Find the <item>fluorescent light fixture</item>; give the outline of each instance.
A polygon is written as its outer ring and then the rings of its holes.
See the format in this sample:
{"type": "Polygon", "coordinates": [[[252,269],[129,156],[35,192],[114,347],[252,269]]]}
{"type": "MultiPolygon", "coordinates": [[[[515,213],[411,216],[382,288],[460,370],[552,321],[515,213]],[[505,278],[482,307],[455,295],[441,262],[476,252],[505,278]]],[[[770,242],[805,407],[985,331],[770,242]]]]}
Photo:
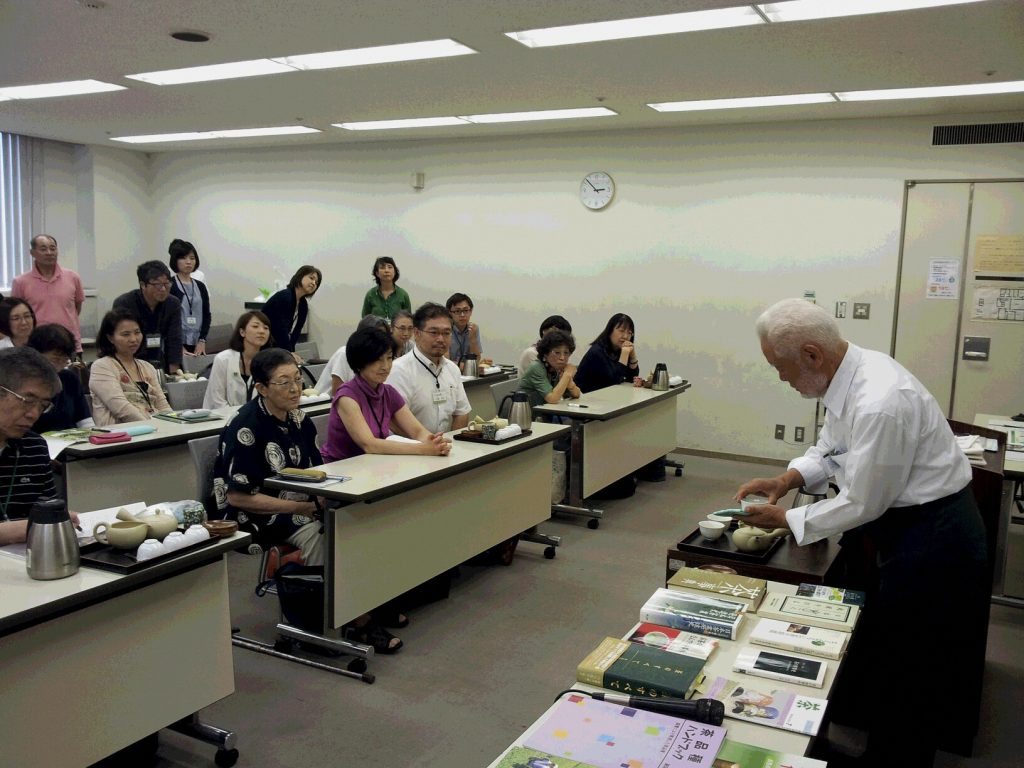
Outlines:
{"type": "Polygon", "coordinates": [[[505,33],[509,37],[526,46],[533,48],[673,34],[705,30],[763,24],[764,20],[750,5],[728,8],[579,24],[505,33]]]}
{"type": "Polygon", "coordinates": [[[383,63],[409,61],[459,56],[478,53],[475,50],[450,39],[380,46],[346,50],[281,57],[271,60],[299,70],[313,70],[370,65],[383,63]]]}
{"type": "Polygon", "coordinates": [[[656,103],[649,103],[647,106],[660,112],[698,111],[743,108],[825,103],[833,103],[837,100],[829,93],[810,93],[808,94],[782,95],[755,97],[731,98],[687,101],[656,103]]]}
{"type": "Polygon", "coordinates": [[[128,78],[157,85],[171,85],[239,78],[294,72],[294,68],[270,59],[252,60],[210,65],[126,75],[128,78]]]}
{"type": "Polygon", "coordinates": [[[985,0],[790,0],[783,2],[758,4],[757,8],[773,22],[787,22],[902,11],[979,2],[985,0]]]}
{"type": "Polygon", "coordinates": [[[474,123],[482,124],[533,121],[614,116],[619,114],[605,107],[597,107],[595,108],[583,108],[548,110],[520,112],[484,114],[461,116],[463,120],[474,123]]]}
{"type": "Polygon", "coordinates": [[[120,142],[138,144],[206,140],[222,138],[237,138],[271,136],[299,134],[320,133],[319,129],[298,125],[277,127],[235,129],[200,132],[191,132],[114,137],[111,140],[120,142]]]}
{"type": "Polygon", "coordinates": [[[348,130],[382,130],[431,127],[462,125],[468,124],[466,120],[454,116],[419,118],[335,123],[331,125],[348,130]]]}
{"type": "Polygon", "coordinates": [[[843,92],[835,92],[839,101],[862,101],[931,98],[966,96],[1024,92],[1024,81],[1008,81],[1002,82],[959,85],[859,91],[843,92]]]}
{"type": "Polygon", "coordinates": [[[44,84],[8,87],[0,88],[0,100],[14,100],[44,98],[78,95],[125,90],[124,86],[93,80],[79,80],[44,84]]]}

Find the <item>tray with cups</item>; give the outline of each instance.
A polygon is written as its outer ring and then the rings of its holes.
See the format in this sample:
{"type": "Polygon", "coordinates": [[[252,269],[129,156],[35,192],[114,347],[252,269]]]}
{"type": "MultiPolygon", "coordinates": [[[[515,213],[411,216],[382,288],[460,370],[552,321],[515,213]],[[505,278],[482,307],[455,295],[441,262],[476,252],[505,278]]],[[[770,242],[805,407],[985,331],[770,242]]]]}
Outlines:
{"type": "MultiPolygon", "coordinates": [[[[95,541],[80,547],[80,559],[82,565],[123,574],[131,574],[174,556],[198,550],[215,543],[217,539],[203,525],[192,525],[183,531],[176,526],[172,530],[167,526],[147,524],[145,516],[130,520],[120,520],[110,523],[99,523],[94,530],[95,541]]],[[[170,517],[173,521],[173,515],[150,516],[151,519],[170,517]]]]}
{"type": "Polygon", "coordinates": [[[762,564],[768,562],[783,542],[782,538],[775,538],[766,550],[754,553],[741,551],[732,543],[731,535],[727,534],[723,523],[716,523],[722,528],[716,529],[720,531],[714,539],[707,538],[700,528],[693,531],[678,542],[677,549],[681,551],[690,551],[701,555],[713,554],[727,560],[741,562],[762,564]]]}

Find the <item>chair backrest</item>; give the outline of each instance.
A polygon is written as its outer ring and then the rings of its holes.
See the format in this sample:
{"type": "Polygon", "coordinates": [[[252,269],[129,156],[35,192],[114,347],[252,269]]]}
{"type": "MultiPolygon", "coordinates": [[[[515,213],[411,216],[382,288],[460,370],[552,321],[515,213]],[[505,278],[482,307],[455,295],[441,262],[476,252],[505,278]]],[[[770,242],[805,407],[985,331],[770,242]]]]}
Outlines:
{"type": "Polygon", "coordinates": [[[167,392],[168,401],[172,408],[176,410],[191,408],[202,408],[206,389],[209,382],[204,380],[201,381],[184,381],[178,382],[168,381],[164,384],[167,392]]]}
{"type": "Polygon", "coordinates": [[[308,360],[319,359],[318,343],[309,341],[295,343],[295,352],[304,360],[308,360]]]}
{"type": "Polygon", "coordinates": [[[317,433],[316,442],[317,447],[320,448],[327,437],[327,427],[330,413],[326,413],[315,416],[309,418],[316,428],[317,433]]]}
{"type": "Polygon", "coordinates": [[[203,374],[206,370],[212,366],[215,355],[197,355],[199,356],[185,355],[182,364],[184,371],[190,373],[203,374]]]}
{"type": "Polygon", "coordinates": [[[234,333],[234,327],[233,323],[228,323],[224,324],[215,324],[211,326],[207,335],[207,341],[206,346],[207,354],[212,356],[219,352],[229,348],[230,341],[234,333]]]}
{"type": "Polygon", "coordinates": [[[504,413],[501,412],[501,404],[503,399],[507,396],[512,394],[519,386],[519,379],[514,377],[504,381],[490,385],[490,390],[494,400],[497,417],[506,418],[510,407],[506,407],[504,413]]]}
{"type": "Polygon", "coordinates": [[[211,517],[218,515],[213,490],[213,471],[219,444],[219,435],[212,436],[193,439],[188,442],[188,448],[194,467],[196,479],[196,499],[202,503],[211,517]]]}
{"type": "Polygon", "coordinates": [[[327,364],[325,363],[319,363],[317,364],[305,365],[304,367],[308,372],[312,378],[312,382],[311,386],[315,386],[319,380],[327,364]]]}

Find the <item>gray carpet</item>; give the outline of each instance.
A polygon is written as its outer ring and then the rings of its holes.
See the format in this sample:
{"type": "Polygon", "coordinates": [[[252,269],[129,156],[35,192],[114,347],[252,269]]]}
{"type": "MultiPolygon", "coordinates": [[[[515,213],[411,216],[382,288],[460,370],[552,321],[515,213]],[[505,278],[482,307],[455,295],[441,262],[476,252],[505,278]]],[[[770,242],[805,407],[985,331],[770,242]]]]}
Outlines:
{"type": "MultiPolygon", "coordinates": [[[[464,768],[487,765],[548,707],[556,693],[572,684],[576,665],[605,635],[620,635],[632,625],[642,603],[663,581],[666,549],[708,512],[731,505],[730,496],[744,479],[773,473],[773,467],[684,456],[685,475],[659,484],[642,483],[631,500],[601,502],[607,514],[596,532],[576,522],[550,521],[541,527],[564,538],[555,561],[544,560],[539,545],[521,543],[511,567],[462,567],[449,599],[412,612],[410,627],[397,631],[406,645],[395,657],[376,657],[369,663],[378,680],[370,685],[235,648],[236,693],[201,713],[206,721],[238,732],[241,766],[342,766],[464,768]]],[[[992,612],[982,730],[973,760],[941,753],[938,768],[1021,766],[1019,706],[1024,699],[1024,611],[994,606],[992,612]]],[[[249,635],[272,641],[276,608],[274,596],[259,599],[252,594],[257,563],[250,556],[230,555],[232,618],[249,635]]],[[[166,731],[162,733],[159,766],[212,766],[214,749],[166,731]]],[[[935,709],[937,725],[957,716],[956,696],[935,709]]]]}

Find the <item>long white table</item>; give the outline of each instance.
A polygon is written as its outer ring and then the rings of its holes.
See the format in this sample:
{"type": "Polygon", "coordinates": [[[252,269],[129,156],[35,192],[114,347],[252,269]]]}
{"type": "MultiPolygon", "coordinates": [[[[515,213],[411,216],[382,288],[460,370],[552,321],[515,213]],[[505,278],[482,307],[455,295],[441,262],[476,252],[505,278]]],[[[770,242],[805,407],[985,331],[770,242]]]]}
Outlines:
{"type": "MultiPolygon", "coordinates": [[[[748,614],[741,626],[737,639],[733,641],[719,639],[719,646],[705,663],[704,670],[707,681],[719,676],[734,679],[746,679],[751,686],[790,691],[806,696],[828,699],[841,664],[840,661],[826,660],[828,665],[824,686],[820,689],[752,676],[746,676],[732,671],[732,665],[740,648],[749,645],[749,636],[758,620],[756,614],[748,614]]],[[[723,724],[727,729],[727,739],[795,755],[805,755],[816,737],[726,717],[723,724]]],[[[518,737],[488,768],[496,768],[507,751],[515,746],[522,746],[555,706],[554,702],[551,707],[518,737]]],[[[768,581],[769,592],[796,593],[797,585],[768,581]]],[[[597,693],[605,689],[575,682],[568,687],[597,693]]],[[[588,647],[581,648],[580,659],[600,642],[603,638],[593,638],[588,647]]],[[[552,686],[552,695],[558,692],[552,686]]]]}
{"type": "Polygon", "coordinates": [[[544,404],[533,409],[534,413],[571,420],[571,440],[567,504],[554,505],[556,511],[589,517],[588,527],[597,528],[603,512],[598,509],[584,507],[584,499],[601,489],[672,451],[677,447],[676,424],[676,398],[691,386],[685,382],[680,386],[661,391],[634,387],[630,384],[621,384],[586,393],[576,400],[564,400],[558,404],[544,404]]]}
{"type": "MultiPolygon", "coordinates": [[[[180,423],[158,419],[114,425],[107,428],[115,431],[126,426],[147,425],[155,428],[155,432],[132,437],[130,442],[105,445],[94,445],[87,442],[77,443],[66,448],[61,457],[65,464],[65,482],[69,508],[77,511],[110,507],[112,498],[146,498],[155,502],[187,499],[195,495],[196,477],[188,449],[188,440],[219,434],[237,407],[214,411],[221,420],[192,423],[180,423]]],[[[330,399],[324,396],[323,401],[301,407],[309,417],[329,412],[330,399]]]]}
{"type": "Polygon", "coordinates": [[[532,435],[497,446],[455,440],[448,457],[364,455],[322,466],[329,474],[350,476],[350,481],[322,486],[268,479],[267,487],[313,493],[344,504],[325,516],[325,532],[331,543],[326,560],[325,632],[336,631],[347,622],[501,542],[549,518],[553,440],[569,430],[563,425],[534,424],[532,435]]]}
{"type": "MultiPolygon", "coordinates": [[[[11,766],[74,767],[90,764],[197,712],[234,691],[226,552],[246,544],[249,534],[239,534],[196,551],[168,559],[138,573],[123,575],[85,567],[69,578],[38,582],[27,577],[24,556],[0,549],[0,635],[0,718],[4,731],[0,763],[11,766]]],[[[234,750],[232,733],[223,751],[234,750]]]]}

